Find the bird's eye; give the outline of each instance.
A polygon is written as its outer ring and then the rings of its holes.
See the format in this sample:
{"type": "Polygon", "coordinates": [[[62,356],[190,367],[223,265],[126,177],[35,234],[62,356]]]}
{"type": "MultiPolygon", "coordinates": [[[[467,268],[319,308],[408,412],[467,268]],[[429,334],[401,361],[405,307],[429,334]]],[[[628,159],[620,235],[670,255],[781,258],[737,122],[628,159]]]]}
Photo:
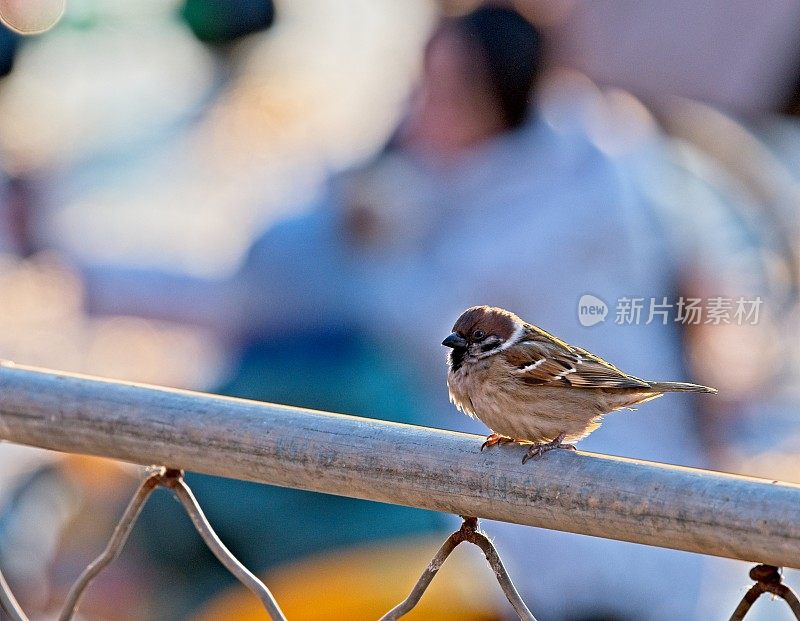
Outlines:
{"type": "Polygon", "coordinates": [[[472,335],[473,340],[475,341],[479,341],[484,339],[486,335],[484,331],[480,330],[475,330],[472,335]]]}

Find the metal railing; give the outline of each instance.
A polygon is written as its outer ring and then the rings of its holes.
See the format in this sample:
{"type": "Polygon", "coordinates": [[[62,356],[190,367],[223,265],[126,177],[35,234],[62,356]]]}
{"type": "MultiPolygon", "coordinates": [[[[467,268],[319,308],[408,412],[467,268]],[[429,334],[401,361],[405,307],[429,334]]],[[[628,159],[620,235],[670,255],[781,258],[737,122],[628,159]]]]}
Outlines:
{"type": "MultiPolygon", "coordinates": [[[[800,620],[800,604],[790,589],[781,582],[777,567],[800,568],[800,485],[582,452],[555,451],[535,463],[521,464],[524,446],[480,453],[483,437],[422,427],[43,370],[4,363],[0,366],[0,439],[59,451],[108,457],[139,464],[158,464],[132,500],[104,553],[88,567],[71,591],[60,619],[70,619],[88,582],[118,554],[143,503],[156,486],[168,487],[177,495],[206,543],[229,570],[259,596],[272,619],[285,618],[266,587],[231,555],[214,533],[182,477],[182,469],[284,486],[465,515],[462,528],[451,535],[431,562],[408,598],[382,618],[397,619],[413,607],[453,548],[464,540],[481,547],[514,609],[522,620],[534,618],[518,595],[493,545],[477,528],[478,517],[763,563],[750,574],[756,581],[730,619],[741,619],[760,593],[768,592],[783,598],[800,620]]],[[[0,574],[0,604],[15,621],[26,619],[0,574]]]]}

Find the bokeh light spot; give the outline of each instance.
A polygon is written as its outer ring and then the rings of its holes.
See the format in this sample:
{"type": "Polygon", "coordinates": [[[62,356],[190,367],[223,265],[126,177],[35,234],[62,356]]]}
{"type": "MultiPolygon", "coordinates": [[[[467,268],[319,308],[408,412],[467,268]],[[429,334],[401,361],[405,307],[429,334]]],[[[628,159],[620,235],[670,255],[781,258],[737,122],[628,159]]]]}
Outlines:
{"type": "Polygon", "coordinates": [[[25,35],[39,34],[52,28],[61,18],[65,9],[65,0],[0,0],[0,21],[6,26],[16,32],[25,35]]]}

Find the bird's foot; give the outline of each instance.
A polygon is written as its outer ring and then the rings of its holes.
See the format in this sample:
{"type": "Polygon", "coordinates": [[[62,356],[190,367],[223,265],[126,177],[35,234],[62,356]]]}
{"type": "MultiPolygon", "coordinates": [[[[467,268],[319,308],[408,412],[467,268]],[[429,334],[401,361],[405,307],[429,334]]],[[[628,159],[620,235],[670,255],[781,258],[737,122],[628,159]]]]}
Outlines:
{"type": "Polygon", "coordinates": [[[503,444],[512,443],[516,441],[512,438],[497,433],[493,433],[488,436],[486,440],[482,445],[480,451],[483,452],[485,448],[493,446],[497,444],[503,444]]]}
{"type": "Polygon", "coordinates": [[[531,445],[522,460],[523,464],[532,459],[536,460],[549,451],[556,449],[576,450],[575,445],[562,443],[567,434],[563,433],[550,442],[531,445]]]}

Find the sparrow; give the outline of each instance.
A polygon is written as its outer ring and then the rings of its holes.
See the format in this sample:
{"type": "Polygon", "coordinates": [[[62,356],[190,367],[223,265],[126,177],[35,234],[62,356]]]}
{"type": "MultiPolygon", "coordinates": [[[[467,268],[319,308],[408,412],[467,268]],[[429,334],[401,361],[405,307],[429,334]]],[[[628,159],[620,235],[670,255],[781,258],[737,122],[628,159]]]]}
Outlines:
{"type": "Polygon", "coordinates": [[[464,311],[442,344],[449,348],[447,381],[450,399],[460,411],[485,423],[492,431],[481,448],[510,442],[530,444],[522,463],[557,448],[576,450],[574,444],[598,428],[603,417],[611,411],[632,407],[658,397],[667,392],[716,393],[714,388],[683,382],[649,381],[627,374],[608,362],[584,349],[570,345],[542,329],[524,321],[514,313],[497,307],[475,306],[464,311]]]}

